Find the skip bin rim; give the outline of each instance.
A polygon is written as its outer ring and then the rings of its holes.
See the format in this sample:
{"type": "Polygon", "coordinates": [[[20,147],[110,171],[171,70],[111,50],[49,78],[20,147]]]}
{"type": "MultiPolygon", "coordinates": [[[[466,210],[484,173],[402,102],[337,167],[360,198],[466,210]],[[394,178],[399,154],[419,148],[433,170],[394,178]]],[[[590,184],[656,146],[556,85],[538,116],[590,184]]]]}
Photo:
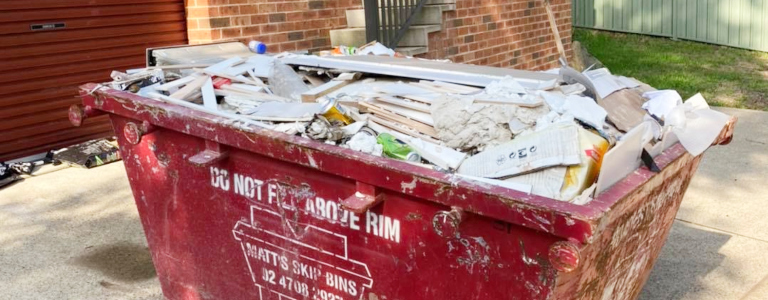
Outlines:
{"type": "MultiPolygon", "coordinates": [[[[509,189],[467,180],[460,177],[417,166],[404,162],[376,156],[308,139],[254,126],[244,126],[227,118],[114,89],[95,83],[80,86],[80,93],[84,105],[106,112],[182,133],[283,161],[300,165],[352,180],[359,179],[346,173],[344,166],[322,165],[324,158],[332,158],[393,174],[413,178],[414,188],[403,188],[403,182],[390,182],[389,178],[368,179],[365,183],[443,205],[460,207],[466,211],[552,234],[565,239],[573,239],[582,243],[588,243],[593,235],[598,233],[604,214],[633,191],[643,186],[656,175],[643,166],[598,196],[587,205],[578,205],[509,189]],[[305,159],[295,160],[297,151],[305,159]],[[269,148],[281,148],[276,153],[269,148]],[[236,134],[223,134],[226,130],[236,134]]],[[[678,143],[655,158],[661,169],[690,154],[678,143]]]]}

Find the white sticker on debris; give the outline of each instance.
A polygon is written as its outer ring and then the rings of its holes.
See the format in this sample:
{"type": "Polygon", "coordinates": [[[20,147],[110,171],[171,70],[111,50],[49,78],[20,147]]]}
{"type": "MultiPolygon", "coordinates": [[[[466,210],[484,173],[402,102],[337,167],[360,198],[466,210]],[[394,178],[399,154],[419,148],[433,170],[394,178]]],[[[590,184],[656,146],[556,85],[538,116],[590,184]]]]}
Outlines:
{"type": "Polygon", "coordinates": [[[497,178],[521,174],[553,166],[561,166],[580,164],[578,133],[577,127],[570,125],[566,126],[554,126],[542,131],[518,137],[511,141],[484,151],[474,156],[467,158],[457,171],[462,174],[480,177],[497,178]]]}

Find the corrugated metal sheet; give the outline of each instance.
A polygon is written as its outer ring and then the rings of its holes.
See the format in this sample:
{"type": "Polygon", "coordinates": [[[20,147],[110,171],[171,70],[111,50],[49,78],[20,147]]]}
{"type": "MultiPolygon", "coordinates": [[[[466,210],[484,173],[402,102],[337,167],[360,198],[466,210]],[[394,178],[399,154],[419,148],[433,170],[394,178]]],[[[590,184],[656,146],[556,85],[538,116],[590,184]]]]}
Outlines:
{"type": "Polygon", "coordinates": [[[597,29],[645,34],[672,37],[761,51],[768,51],[768,0],[574,0],[572,9],[574,26],[597,29]]]}
{"type": "Polygon", "coordinates": [[[111,71],[144,66],[146,48],[187,43],[184,0],[34,0],[28,1],[0,0],[0,88],[0,161],[42,152],[90,139],[112,135],[112,131],[106,117],[90,119],[80,128],[73,128],[67,119],[67,108],[72,104],[78,103],[77,86],[83,83],[108,81],[111,71]],[[35,24],[51,24],[64,23],[64,28],[33,31],[30,27],[35,24]]]}

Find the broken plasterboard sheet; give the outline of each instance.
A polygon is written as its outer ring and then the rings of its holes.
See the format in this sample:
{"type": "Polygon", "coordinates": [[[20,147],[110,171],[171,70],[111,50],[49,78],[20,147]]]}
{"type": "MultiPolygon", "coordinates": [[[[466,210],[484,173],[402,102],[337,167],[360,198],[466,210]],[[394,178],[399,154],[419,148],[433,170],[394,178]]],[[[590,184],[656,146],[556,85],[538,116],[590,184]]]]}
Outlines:
{"type": "Polygon", "coordinates": [[[607,114],[606,110],[600,106],[591,98],[573,95],[567,97],[562,108],[562,112],[572,115],[573,117],[590,126],[599,130],[602,130],[604,125],[607,114]]]}
{"type": "Polygon", "coordinates": [[[434,125],[439,137],[448,147],[468,150],[501,144],[512,139],[512,133],[509,128],[509,122],[514,118],[527,125],[532,126],[540,116],[547,114],[550,109],[544,105],[533,108],[521,107],[513,105],[497,105],[473,103],[473,98],[448,96],[444,96],[433,103],[431,109],[434,125]]]}
{"type": "Polygon", "coordinates": [[[430,60],[401,58],[381,56],[329,56],[323,57],[304,55],[290,55],[281,59],[286,64],[345,70],[357,72],[439,81],[483,87],[506,76],[512,76],[522,85],[531,89],[537,89],[548,84],[554,84],[555,75],[537,72],[481,66],[430,60]]]}
{"type": "Polygon", "coordinates": [[[615,76],[611,74],[609,70],[605,68],[594,70],[585,72],[586,77],[590,80],[600,98],[604,98],[610,95],[610,94],[619,90],[627,88],[623,83],[617,80],[615,76]]]}
{"type": "Polygon", "coordinates": [[[549,167],[575,165],[581,162],[580,150],[577,127],[572,125],[549,128],[545,130],[518,137],[511,141],[486,150],[465,160],[458,170],[459,173],[474,176],[490,178],[499,178],[526,173],[549,167]]]}
{"type": "Polygon", "coordinates": [[[669,119],[666,125],[670,126],[675,135],[686,150],[693,156],[697,156],[703,153],[717,138],[730,119],[730,116],[714,110],[711,110],[701,94],[697,94],[688,100],[682,105],[675,108],[668,116],[669,119]]]}
{"type": "Polygon", "coordinates": [[[607,152],[603,158],[597,184],[597,188],[596,192],[599,194],[612,186],[636,170],[641,164],[640,157],[645,145],[652,137],[651,128],[650,124],[644,122],[634,128],[625,135],[622,138],[616,145],[607,152]]]}
{"type": "Polygon", "coordinates": [[[592,97],[598,99],[597,95],[597,91],[594,85],[590,79],[582,73],[568,66],[563,66],[565,67],[560,68],[560,72],[559,76],[561,80],[567,84],[580,84],[584,86],[586,90],[584,92],[585,96],[592,97]]]}
{"type": "Polygon", "coordinates": [[[318,103],[294,103],[272,102],[267,102],[247,111],[243,114],[260,120],[271,121],[311,121],[315,115],[321,113],[322,109],[322,105],[318,103]]]}
{"type": "Polygon", "coordinates": [[[402,140],[407,144],[413,148],[421,157],[444,169],[457,169],[460,165],[467,155],[463,153],[450,148],[435,144],[416,138],[409,138],[402,140]]]}
{"type": "Polygon", "coordinates": [[[492,82],[486,86],[484,90],[485,94],[503,97],[509,97],[510,95],[514,95],[519,96],[519,94],[527,94],[526,88],[516,81],[512,76],[506,76],[500,80],[492,82]]]}
{"type": "Polygon", "coordinates": [[[642,122],[646,112],[641,108],[645,100],[637,89],[624,89],[611,94],[607,97],[598,100],[598,104],[606,110],[608,120],[615,125],[617,129],[623,132],[627,132],[642,122]]]}
{"type": "Polygon", "coordinates": [[[678,92],[673,90],[659,90],[657,91],[651,91],[643,93],[644,98],[648,99],[642,106],[648,113],[662,120],[676,107],[683,104],[682,98],[678,92]]]}
{"type": "Polygon", "coordinates": [[[473,104],[471,99],[456,98],[445,96],[435,101],[431,106],[435,129],[439,139],[443,141],[447,147],[465,150],[477,148],[482,148],[488,145],[497,145],[511,140],[512,134],[508,127],[507,123],[513,116],[513,107],[506,105],[473,104]]]}
{"type": "Polygon", "coordinates": [[[504,179],[505,182],[512,182],[520,184],[530,185],[532,187],[531,194],[554,199],[560,199],[560,191],[564,182],[566,173],[568,167],[557,166],[526,174],[504,179]]]}

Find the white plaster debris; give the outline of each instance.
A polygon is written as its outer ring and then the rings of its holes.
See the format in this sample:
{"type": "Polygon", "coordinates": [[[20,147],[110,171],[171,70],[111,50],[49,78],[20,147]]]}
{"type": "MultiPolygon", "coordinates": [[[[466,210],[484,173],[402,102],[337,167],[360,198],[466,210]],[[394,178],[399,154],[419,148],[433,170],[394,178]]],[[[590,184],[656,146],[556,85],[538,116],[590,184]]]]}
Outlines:
{"type": "Polygon", "coordinates": [[[444,96],[439,98],[432,104],[431,111],[438,137],[447,147],[468,150],[475,148],[483,148],[489,145],[497,145],[511,140],[512,134],[507,124],[513,115],[513,107],[505,105],[472,104],[471,100],[450,96],[444,96]]]}
{"type": "Polygon", "coordinates": [[[350,149],[378,156],[382,156],[383,150],[383,146],[377,143],[377,139],[369,134],[364,132],[359,132],[354,135],[346,144],[350,149]]]}
{"type": "Polygon", "coordinates": [[[514,105],[502,105],[473,103],[471,98],[446,95],[436,100],[432,105],[431,110],[435,128],[439,139],[444,142],[446,146],[462,150],[483,149],[487,146],[494,146],[511,140],[513,136],[510,126],[510,121],[515,120],[523,125],[514,127],[518,130],[523,126],[530,127],[536,124],[536,120],[549,112],[549,108],[546,104],[533,108],[522,107],[514,105]]]}
{"type": "Polygon", "coordinates": [[[527,93],[526,89],[511,76],[505,76],[504,78],[498,81],[494,81],[487,85],[484,92],[489,95],[505,97],[520,96],[520,94],[525,94],[527,93]]]}

